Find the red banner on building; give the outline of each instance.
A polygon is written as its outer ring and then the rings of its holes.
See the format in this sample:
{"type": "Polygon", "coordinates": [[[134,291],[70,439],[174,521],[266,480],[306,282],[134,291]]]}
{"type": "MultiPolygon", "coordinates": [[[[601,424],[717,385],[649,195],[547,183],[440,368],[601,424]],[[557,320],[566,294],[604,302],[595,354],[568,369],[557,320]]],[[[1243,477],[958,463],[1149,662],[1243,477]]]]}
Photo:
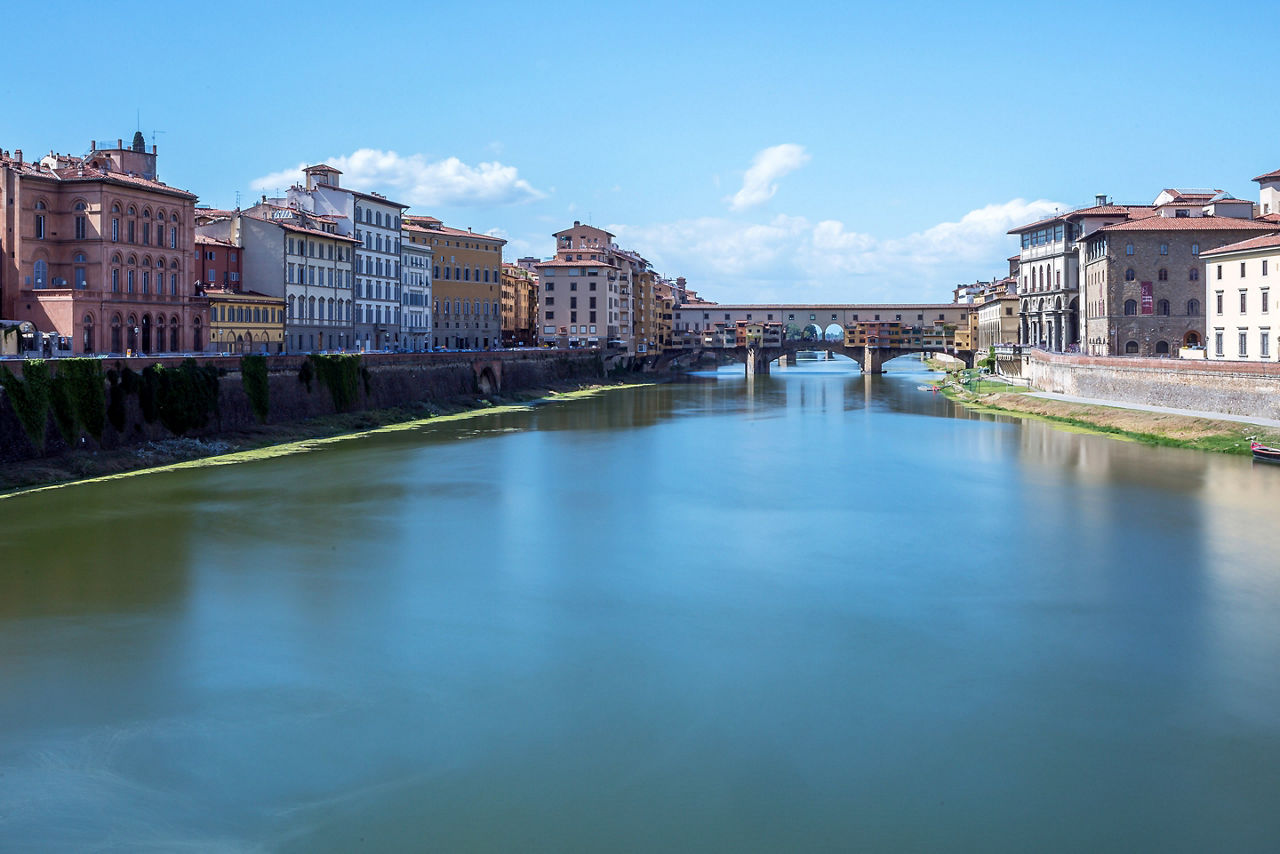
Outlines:
{"type": "Polygon", "coordinates": [[[1154,315],[1153,285],[1152,282],[1145,281],[1141,283],[1141,314],[1146,315],[1154,315]]]}

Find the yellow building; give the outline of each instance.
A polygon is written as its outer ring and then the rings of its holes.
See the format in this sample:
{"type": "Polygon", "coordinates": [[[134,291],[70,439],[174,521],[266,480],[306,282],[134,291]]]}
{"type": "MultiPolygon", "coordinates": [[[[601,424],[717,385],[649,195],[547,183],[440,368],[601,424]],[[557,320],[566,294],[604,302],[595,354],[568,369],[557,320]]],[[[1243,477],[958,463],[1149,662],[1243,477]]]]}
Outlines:
{"type": "Polygon", "coordinates": [[[524,346],[535,346],[537,342],[537,321],[538,277],[533,271],[513,264],[503,263],[501,274],[501,317],[503,345],[507,347],[524,346]]]}
{"type": "Polygon", "coordinates": [[[249,291],[211,290],[205,292],[210,304],[210,346],[215,352],[234,353],[282,353],[284,342],[285,299],[249,291]]]}
{"type": "Polygon", "coordinates": [[[432,300],[433,338],[435,346],[450,349],[488,350],[502,347],[501,282],[503,239],[448,227],[435,217],[404,215],[403,230],[411,242],[429,245],[433,251],[432,300]]]}

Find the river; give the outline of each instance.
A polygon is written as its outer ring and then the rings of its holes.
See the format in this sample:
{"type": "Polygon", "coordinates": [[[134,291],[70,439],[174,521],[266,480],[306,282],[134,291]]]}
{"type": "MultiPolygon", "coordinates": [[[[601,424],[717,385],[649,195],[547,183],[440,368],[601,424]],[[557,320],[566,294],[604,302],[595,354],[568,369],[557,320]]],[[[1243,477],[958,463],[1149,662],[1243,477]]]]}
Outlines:
{"type": "Polygon", "coordinates": [[[1144,446],[967,412],[917,387],[925,376],[901,360],[885,376],[861,377],[850,363],[809,363],[748,382],[734,372],[352,440],[296,456],[72,486],[0,500],[0,852],[695,851],[1280,851],[1280,525],[1280,469],[1207,453],[1144,446]]]}

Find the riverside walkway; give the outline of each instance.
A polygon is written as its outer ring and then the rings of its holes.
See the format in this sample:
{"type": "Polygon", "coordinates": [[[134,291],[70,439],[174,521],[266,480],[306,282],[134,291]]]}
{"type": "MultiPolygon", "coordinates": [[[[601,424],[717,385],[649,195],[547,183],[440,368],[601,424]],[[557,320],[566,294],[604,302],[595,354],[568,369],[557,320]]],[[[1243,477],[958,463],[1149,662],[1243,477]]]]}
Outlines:
{"type": "Polygon", "coordinates": [[[1133,402],[1094,398],[1079,397],[1051,392],[1026,392],[1027,396],[1072,403],[1101,406],[1183,416],[1251,424],[1276,428],[1280,428],[1280,420],[1251,416],[1244,416],[1226,413],[1166,407],[1133,402]]]}

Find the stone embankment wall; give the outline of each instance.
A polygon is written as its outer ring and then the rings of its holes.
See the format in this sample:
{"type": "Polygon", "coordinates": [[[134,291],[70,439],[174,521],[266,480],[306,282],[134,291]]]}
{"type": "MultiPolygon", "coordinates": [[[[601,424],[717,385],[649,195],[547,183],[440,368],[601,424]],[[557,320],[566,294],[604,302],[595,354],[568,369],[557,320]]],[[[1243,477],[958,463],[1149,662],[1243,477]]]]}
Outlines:
{"type": "Polygon", "coordinates": [[[92,388],[67,384],[54,391],[60,360],[45,361],[41,370],[26,378],[21,360],[0,363],[20,380],[37,380],[13,391],[0,386],[0,462],[57,456],[72,447],[109,449],[176,436],[167,424],[204,420],[203,425],[182,430],[181,435],[201,438],[331,414],[442,402],[452,399],[543,388],[559,382],[596,382],[605,375],[605,363],[595,351],[499,351],[478,353],[376,354],[348,358],[339,381],[321,374],[324,366],[304,356],[267,356],[258,364],[266,366],[257,403],[266,413],[260,419],[242,374],[240,356],[197,358],[209,386],[164,391],[169,397],[161,398],[158,383],[143,383],[145,369],[159,363],[171,377],[181,370],[181,358],[101,359],[103,396],[92,402],[92,388]],[[29,401],[42,398],[46,400],[43,442],[39,441],[39,408],[29,401]],[[171,410],[179,406],[193,409],[197,414],[193,420],[171,410]],[[15,407],[14,393],[25,396],[15,407]],[[215,397],[217,403],[207,407],[206,400],[215,397]],[[61,394],[61,406],[52,399],[61,394]]]}
{"type": "Polygon", "coordinates": [[[1116,401],[1118,405],[1125,402],[1280,419],[1280,364],[1213,362],[1200,360],[1104,357],[1052,354],[1035,351],[1021,357],[1021,374],[1035,387],[1057,393],[1116,401]]]}

